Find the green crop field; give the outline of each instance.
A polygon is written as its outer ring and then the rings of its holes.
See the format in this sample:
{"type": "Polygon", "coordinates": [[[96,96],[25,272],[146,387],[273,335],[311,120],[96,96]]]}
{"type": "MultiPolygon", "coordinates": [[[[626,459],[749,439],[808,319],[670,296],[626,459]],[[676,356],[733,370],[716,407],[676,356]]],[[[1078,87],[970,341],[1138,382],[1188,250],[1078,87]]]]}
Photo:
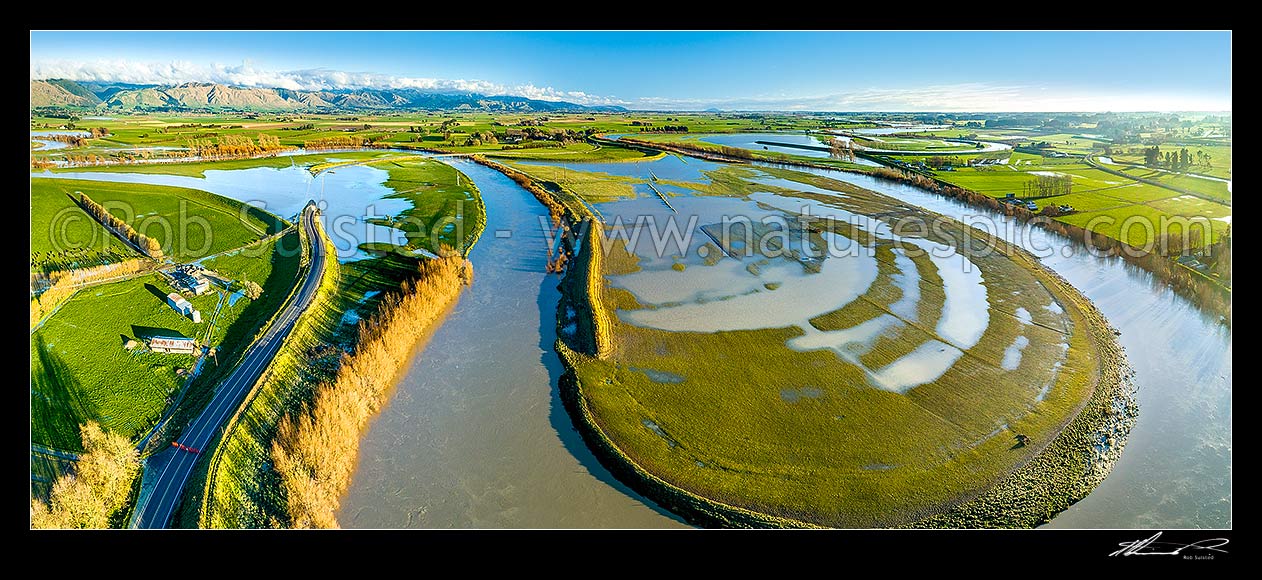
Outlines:
{"type": "MultiPolygon", "coordinates": [[[[190,370],[195,360],[192,355],[152,353],[143,347],[143,338],[150,336],[185,336],[218,348],[220,360],[231,360],[286,297],[297,273],[297,234],[292,232],[273,242],[207,261],[205,266],[235,280],[250,279],[265,290],[259,300],[229,299],[226,292],[216,291],[200,296],[184,295],[202,314],[202,324],[196,324],[167,305],[166,294],[175,290],[157,275],[151,274],[129,280],[85,288],[74,295],[31,336],[33,442],[70,450],[79,449],[78,425],[89,419],[98,420],[114,431],[136,439],[155,423],[185,380],[175,372],[179,369],[190,370]],[[129,338],[141,344],[132,351],[123,349],[129,338]]],[[[217,374],[214,362],[208,362],[202,378],[217,374]]],[[[199,379],[202,389],[214,383],[199,379]]]]}

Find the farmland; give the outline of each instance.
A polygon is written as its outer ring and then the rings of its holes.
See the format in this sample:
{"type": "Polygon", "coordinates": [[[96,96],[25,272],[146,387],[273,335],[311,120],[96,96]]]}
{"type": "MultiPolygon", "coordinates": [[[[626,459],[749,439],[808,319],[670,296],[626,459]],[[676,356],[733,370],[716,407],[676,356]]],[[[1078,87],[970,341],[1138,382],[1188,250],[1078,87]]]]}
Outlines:
{"type": "Polygon", "coordinates": [[[237,247],[280,230],[284,226],[280,220],[238,202],[196,190],[161,186],[110,183],[67,179],[37,179],[32,181],[32,223],[54,227],[64,223],[69,226],[65,233],[32,227],[31,249],[33,269],[38,255],[41,262],[57,259],[64,246],[85,243],[102,256],[119,256],[126,247],[78,208],[75,201],[80,191],[110,209],[115,215],[139,231],[156,239],[164,250],[164,254],[178,260],[198,259],[237,247]]]}
{"type": "MultiPolygon", "coordinates": [[[[166,303],[166,295],[177,290],[163,277],[153,273],[78,290],[31,335],[33,442],[61,449],[78,450],[78,424],[95,419],[111,430],[132,439],[144,434],[178,396],[197,360],[190,354],[158,354],[143,346],[146,338],[154,336],[187,337],[218,349],[219,360],[230,361],[287,294],[297,269],[297,236],[292,234],[206,260],[205,265],[233,282],[254,281],[264,289],[259,301],[218,291],[185,298],[206,317],[197,325],[166,303]]],[[[243,211],[241,203],[200,191],[181,188],[59,179],[32,179],[33,223],[64,210],[78,211],[67,192],[82,191],[104,204],[127,208],[117,215],[143,226],[143,219],[165,219],[176,226],[194,219],[205,225],[167,231],[151,227],[151,233],[171,249],[170,256],[180,259],[202,258],[244,246],[284,227],[281,219],[254,209],[243,211]]],[[[189,401],[197,401],[219,372],[214,361],[206,360],[201,377],[190,388],[189,401]]],[[[33,227],[32,261],[44,240],[33,227]]],[[[104,239],[104,228],[90,233],[104,239]]]]}

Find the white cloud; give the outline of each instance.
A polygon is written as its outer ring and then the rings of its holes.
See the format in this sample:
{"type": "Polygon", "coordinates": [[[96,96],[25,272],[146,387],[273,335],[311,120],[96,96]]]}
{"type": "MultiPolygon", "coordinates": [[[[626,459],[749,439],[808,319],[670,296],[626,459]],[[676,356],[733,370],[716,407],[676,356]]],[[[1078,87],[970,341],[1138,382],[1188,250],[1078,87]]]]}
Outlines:
{"type": "Polygon", "coordinates": [[[1197,110],[1218,111],[1231,109],[1230,95],[1220,98],[1201,96],[1088,93],[1052,90],[1044,87],[1014,86],[983,83],[956,84],[894,89],[872,88],[833,94],[810,96],[765,95],[715,100],[645,97],[631,103],[634,108],[661,110],[698,110],[713,107],[729,110],[832,111],[873,112],[877,111],[936,112],[1143,111],[1188,111],[1197,110]]]}
{"type": "Polygon", "coordinates": [[[200,65],[185,61],[159,62],[144,62],[117,59],[113,60],[79,61],[53,60],[31,61],[31,79],[63,78],[78,81],[115,82],[164,85],[191,82],[210,82],[237,86],[280,88],[294,90],[324,90],[365,88],[382,89],[413,89],[443,91],[474,92],[493,96],[510,95],[548,101],[567,101],[585,105],[618,105],[627,103],[616,98],[590,94],[580,91],[567,91],[532,85],[506,85],[483,80],[447,79],[397,76],[366,72],[352,72],[323,69],[276,71],[259,69],[247,62],[237,65],[212,64],[200,65]]]}

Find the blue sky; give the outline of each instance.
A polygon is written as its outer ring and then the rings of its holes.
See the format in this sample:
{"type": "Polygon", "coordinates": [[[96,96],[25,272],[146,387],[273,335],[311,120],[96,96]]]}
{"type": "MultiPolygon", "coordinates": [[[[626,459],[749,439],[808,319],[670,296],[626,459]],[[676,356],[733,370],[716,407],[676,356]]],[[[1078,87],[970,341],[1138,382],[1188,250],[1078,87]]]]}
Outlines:
{"type": "Polygon", "coordinates": [[[461,90],[647,109],[746,109],[750,110],[927,111],[1231,110],[1231,34],[1226,32],[639,32],[31,32],[31,77],[166,84],[193,81],[290,88],[411,87],[440,90],[461,90]]]}

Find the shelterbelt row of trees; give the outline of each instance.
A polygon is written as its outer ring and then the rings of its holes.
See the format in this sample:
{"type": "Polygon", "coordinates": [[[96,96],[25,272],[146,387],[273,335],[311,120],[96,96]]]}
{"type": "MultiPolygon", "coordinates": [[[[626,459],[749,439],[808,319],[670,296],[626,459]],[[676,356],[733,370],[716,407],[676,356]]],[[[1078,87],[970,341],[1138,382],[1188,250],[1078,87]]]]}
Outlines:
{"type": "Polygon", "coordinates": [[[98,203],[82,192],[78,192],[80,197],[80,202],[83,209],[98,221],[126,238],[152,258],[161,260],[163,253],[160,244],[154,239],[138,232],[129,224],[113,215],[105,207],[98,203]]]}
{"type": "Polygon", "coordinates": [[[260,133],[256,140],[244,135],[223,135],[214,140],[208,139],[188,139],[187,144],[187,155],[206,158],[224,158],[245,157],[280,151],[293,148],[281,144],[277,136],[260,133]]]}
{"type": "Polygon", "coordinates": [[[81,435],[85,452],[81,454],[72,471],[58,478],[53,484],[47,503],[39,498],[32,498],[30,509],[31,525],[35,529],[109,528],[122,515],[121,511],[127,504],[140,470],[139,454],[126,437],[105,431],[94,421],[81,426],[81,435]]]}
{"type": "Polygon", "coordinates": [[[1041,197],[1067,195],[1072,193],[1073,183],[1071,175],[1040,175],[1024,183],[1023,194],[1026,197],[1041,197]]]}
{"type": "Polygon", "coordinates": [[[304,148],[310,150],[329,149],[354,148],[370,146],[372,142],[364,137],[352,135],[338,135],[305,141],[304,148]]]}
{"type": "Polygon", "coordinates": [[[359,343],[353,354],[343,354],[336,376],[332,380],[317,387],[312,402],[301,411],[288,415],[281,420],[271,450],[272,464],[280,479],[291,528],[337,528],[336,514],[340,497],[349,484],[356,462],[360,437],[369,420],[385,402],[394,376],[407,361],[415,342],[437,322],[456,299],[472,272],[472,265],[457,254],[420,262],[417,277],[403,283],[399,291],[386,296],[377,314],[359,323],[359,343]]]}

